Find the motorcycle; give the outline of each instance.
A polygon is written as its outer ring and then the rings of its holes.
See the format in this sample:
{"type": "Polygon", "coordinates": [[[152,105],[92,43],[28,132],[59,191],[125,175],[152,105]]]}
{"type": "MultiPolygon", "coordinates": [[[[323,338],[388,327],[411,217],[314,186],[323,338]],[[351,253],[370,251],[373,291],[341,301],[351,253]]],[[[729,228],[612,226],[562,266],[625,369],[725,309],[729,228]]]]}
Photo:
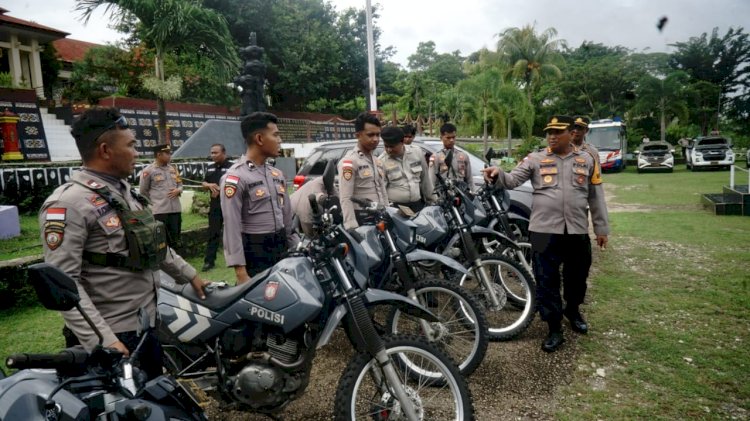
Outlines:
{"type": "Polygon", "coordinates": [[[371,285],[376,288],[382,288],[400,293],[436,312],[439,321],[431,323],[423,319],[410,316],[397,308],[392,308],[385,317],[385,330],[393,334],[405,332],[424,335],[428,341],[439,344],[457,363],[462,374],[469,377],[483,360],[488,344],[488,324],[482,306],[475,296],[456,283],[433,277],[423,277],[413,268],[416,263],[438,262],[464,274],[470,273],[456,261],[446,256],[414,248],[413,241],[404,241],[399,238],[413,238],[417,226],[403,217],[398,209],[393,207],[386,208],[373,203],[353,198],[352,200],[363,206],[359,211],[368,214],[376,224],[357,227],[352,233],[366,250],[370,263],[371,285]],[[392,235],[392,231],[402,232],[402,237],[392,235]]]}
{"type": "Polygon", "coordinates": [[[314,194],[308,198],[313,210],[316,238],[304,241],[287,257],[242,285],[233,287],[218,285],[208,291],[205,300],[198,298],[192,288],[178,287],[163,275],[158,307],[162,322],[160,335],[165,351],[165,366],[180,380],[193,381],[196,387],[210,393],[220,402],[253,412],[275,413],[300,396],[307,387],[315,351],[327,344],[340,324],[357,352],[349,362],[340,378],[334,400],[334,420],[397,419],[411,420],[473,420],[473,406],[467,384],[457,367],[443,351],[413,335],[379,336],[367,308],[377,305],[396,305],[404,311],[434,323],[438,320],[431,312],[408,298],[390,292],[367,288],[366,253],[343,227],[332,223],[330,212],[320,215],[314,194]]]}
{"type": "MultiPolygon", "coordinates": [[[[532,322],[535,312],[535,285],[531,274],[519,263],[501,254],[480,254],[480,247],[483,241],[496,241],[515,249],[519,246],[505,235],[480,226],[488,217],[478,196],[471,197],[466,191],[467,187],[452,179],[445,179],[436,171],[437,191],[440,198],[438,206],[427,206],[410,220],[417,225],[416,242],[419,247],[447,255],[456,259],[469,269],[471,275],[461,274],[459,283],[479,297],[485,308],[488,321],[490,338],[497,340],[508,340],[520,335],[532,322]]],[[[453,158],[450,151],[444,160],[449,167],[453,158]]],[[[446,277],[454,276],[453,272],[443,272],[446,277]]]]}
{"type": "Polygon", "coordinates": [[[28,267],[29,279],[44,307],[51,310],[66,311],[76,307],[99,339],[99,344],[89,353],[80,346],[69,348],[57,354],[17,354],[9,356],[6,361],[7,366],[18,371],[0,381],[0,420],[146,420],[186,420],[203,421],[207,419],[198,405],[182,387],[172,379],[164,375],[147,382],[137,366],[140,351],[150,328],[149,317],[145,310],[140,313],[142,339],[129,358],[124,357],[122,353],[114,349],[101,347],[102,335],[90,318],[80,307],[80,299],[75,282],[62,271],[45,262],[28,267]]]}

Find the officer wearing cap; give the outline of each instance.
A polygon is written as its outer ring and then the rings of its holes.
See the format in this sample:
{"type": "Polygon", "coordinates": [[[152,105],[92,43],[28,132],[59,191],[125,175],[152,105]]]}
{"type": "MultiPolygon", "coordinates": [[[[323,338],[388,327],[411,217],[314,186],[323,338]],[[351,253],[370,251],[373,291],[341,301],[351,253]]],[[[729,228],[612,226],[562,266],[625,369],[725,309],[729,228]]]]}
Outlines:
{"type": "Polygon", "coordinates": [[[182,180],[176,167],[170,164],[172,153],[170,145],[166,144],[154,146],[155,161],[141,172],[139,186],[140,193],[150,200],[152,211],[156,219],[163,222],[167,230],[167,242],[172,247],[179,247],[181,228],[181,203],[179,198],[183,190],[182,180]]]}
{"type": "Polygon", "coordinates": [[[298,240],[292,226],[292,214],[289,200],[286,190],[286,180],[282,171],[266,163],[269,158],[278,157],[281,151],[281,139],[275,115],[264,112],[254,112],[244,118],[241,124],[241,132],[247,146],[245,159],[233,165],[226,173],[221,182],[221,207],[224,220],[224,252],[227,266],[234,267],[238,285],[248,281],[250,277],[272,266],[281,259],[288,248],[293,247],[298,240]]]}
{"type": "Polygon", "coordinates": [[[404,145],[404,132],[398,127],[387,127],[382,130],[381,134],[384,144],[385,152],[379,156],[385,169],[385,181],[388,200],[395,205],[405,206],[416,212],[420,211],[428,201],[433,201],[433,194],[434,182],[431,178],[425,158],[419,147],[404,145]]]}
{"type": "Polygon", "coordinates": [[[590,119],[587,116],[573,116],[573,123],[571,127],[571,134],[572,138],[571,140],[574,146],[590,154],[600,167],[598,151],[594,146],[587,142],[585,137],[589,130],[590,119]]]}
{"type": "Polygon", "coordinates": [[[403,126],[404,138],[403,143],[406,145],[411,145],[416,135],[416,129],[413,125],[407,124],[403,126]]]}
{"type": "Polygon", "coordinates": [[[465,181],[470,189],[473,187],[473,183],[470,160],[467,154],[459,150],[455,149],[457,127],[450,123],[444,123],[440,129],[440,137],[444,147],[430,158],[431,164],[438,165],[438,172],[443,178],[448,179],[465,181]],[[446,162],[446,157],[450,151],[454,151],[450,168],[448,166],[446,162]]]}
{"type": "Polygon", "coordinates": [[[512,172],[506,173],[495,167],[485,169],[485,176],[510,190],[530,179],[534,188],[531,218],[529,229],[534,273],[537,284],[536,299],[541,318],[548,323],[549,333],[541,346],[545,352],[555,352],[564,341],[561,325],[563,315],[569,319],[572,329],[585,334],[589,329],[579,310],[585,295],[587,277],[591,259],[591,242],[588,232],[588,216],[587,205],[590,209],[597,245],[606,248],[609,231],[608,218],[599,167],[590,154],[575,147],[571,141],[570,127],[573,123],[571,116],[552,116],[545,128],[548,145],[546,150],[529,154],[512,172]],[[567,304],[564,311],[560,291],[561,282],[560,273],[561,264],[567,304]]]}
{"type": "MultiPolygon", "coordinates": [[[[73,173],[69,181],[56,189],[45,201],[40,211],[39,220],[45,262],[55,266],[71,277],[77,285],[82,309],[103,335],[102,346],[114,348],[127,355],[134,350],[139,341],[139,309],[144,306],[154,323],[156,316],[156,301],[161,269],[180,283],[191,283],[199,296],[204,297],[204,282],[193,268],[165,244],[164,225],[153,218],[146,199],[135,192],[126,180],[134,171],[138,154],[133,131],[128,129],[128,122],[115,108],[94,107],[85,111],[73,122],[71,132],[82,158],[82,169],[73,173]]],[[[79,343],[91,351],[100,341],[80,313],[76,309],[61,312],[65,322],[66,346],[71,347],[79,343]]],[[[161,349],[154,335],[146,339],[139,365],[151,378],[161,374],[161,349]]]]}
{"type": "Polygon", "coordinates": [[[352,198],[374,202],[384,205],[388,205],[388,199],[385,187],[384,170],[382,162],[372,154],[379,145],[381,130],[381,124],[377,117],[368,113],[362,113],[355,119],[355,129],[358,141],[358,145],[347,152],[338,163],[340,201],[343,217],[343,224],[346,229],[356,228],[363,223],[367,222],[367,213],[357,212],[361,205],[352,201],[352,198]]]}

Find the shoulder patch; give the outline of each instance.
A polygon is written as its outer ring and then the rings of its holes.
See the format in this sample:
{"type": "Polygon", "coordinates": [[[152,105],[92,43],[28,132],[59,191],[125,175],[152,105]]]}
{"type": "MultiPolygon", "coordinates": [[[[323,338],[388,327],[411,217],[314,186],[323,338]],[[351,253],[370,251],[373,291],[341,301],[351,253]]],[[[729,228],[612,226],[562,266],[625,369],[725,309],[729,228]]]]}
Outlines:
{"type": "Polygon", "coordinates": [[[46,219],[48,221],[65,221],[66,217],[66,208],[47,208],[46,219]]]}
{"type": "Polygon", "coordinates": [[[224,189],[225,196],[229,199],[230,199],[236,194],[236,190],[237,190],[236,184],[226,183],[224,189]]]}
{"type": "Polygon", "coordinates": [[[238,184],[240,179],[239,178],[238,176],[231,175],[227,175],[225,179],[225,184],[231,184],[236,185],[238,184]]]}
{"type": "Polygon", "coordinates": [[[600,167],[598,163],[594,162],[594,169],[593,173],[591,177],[591,184],[594,185],[598,185],[602,184],[602,180],[601,171],[600,167]]]}

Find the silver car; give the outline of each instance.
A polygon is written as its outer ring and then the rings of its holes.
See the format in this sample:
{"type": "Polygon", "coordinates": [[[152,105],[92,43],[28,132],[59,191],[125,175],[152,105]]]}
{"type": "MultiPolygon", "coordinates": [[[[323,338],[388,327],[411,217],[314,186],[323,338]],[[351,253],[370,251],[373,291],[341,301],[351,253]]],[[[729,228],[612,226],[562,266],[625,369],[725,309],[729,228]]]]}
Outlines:
{"type": "Polygon", "coordinates": [[[669,143],[662,141],[651,141],[640,145],[635,153],[637,157],[637,172],[652,171],[661,171],[672,172],[674,167],[674,147],[669,143]]]}

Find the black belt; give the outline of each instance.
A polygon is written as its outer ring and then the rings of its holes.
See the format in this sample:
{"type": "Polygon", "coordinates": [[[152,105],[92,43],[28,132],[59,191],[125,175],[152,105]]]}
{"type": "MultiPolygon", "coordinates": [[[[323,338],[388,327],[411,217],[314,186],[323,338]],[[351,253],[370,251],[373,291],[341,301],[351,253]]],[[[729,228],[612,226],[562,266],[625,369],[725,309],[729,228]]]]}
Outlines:
{"type": "Polygon", "coordinates": [[[128,256],[112,253],[96,253],[84,250],[82,256],[84,260],[91,264],[102,266],[115,267],[127,269],[132,269],[132,265],[130,265],[128,256]]]}
{"type": "Polygon", "coordinates": [[[285,240],[286,236],[286,230],[284,229],[278,230],[280,231],[269,233],[242,233],[243,237],[252,242],[261,242],[267,239],[274,239],[278,237],[285,240]]]}

